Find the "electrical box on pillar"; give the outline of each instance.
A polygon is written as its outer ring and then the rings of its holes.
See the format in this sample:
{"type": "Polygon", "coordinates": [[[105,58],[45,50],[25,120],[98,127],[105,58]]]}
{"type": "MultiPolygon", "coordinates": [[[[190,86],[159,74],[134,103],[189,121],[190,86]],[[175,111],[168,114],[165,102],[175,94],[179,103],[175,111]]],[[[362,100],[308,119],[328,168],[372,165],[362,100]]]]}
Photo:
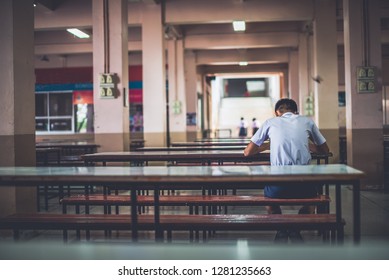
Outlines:
{"type": "Polygon", "coordinates": [[[100,74],[100,98],[116,98],[118,95],[118,91],[117,87],[118,81],[118,77],[116,73],[104,73],[100,74]]]}
{"type": "Polygon", "coordinates": [[[375,93],[376,91],[376,71],[377,73],[376,67],[358,67],[357,70],[357,77],[358,93],[375,93]]]}
{"type": "Polygon", "coordinates": [[[313,96],[307,96],[305,100],[304,107],[305,111],[305,115],[308,116],[313,116],[314,112],[314,107],[313,96]]]}
{"type": "Polygon", "coordinates": [[[173,112],[176,116],[177,115],[181,113],[181,102],[179,100],[175,100],[173,103],[173,112]]]}

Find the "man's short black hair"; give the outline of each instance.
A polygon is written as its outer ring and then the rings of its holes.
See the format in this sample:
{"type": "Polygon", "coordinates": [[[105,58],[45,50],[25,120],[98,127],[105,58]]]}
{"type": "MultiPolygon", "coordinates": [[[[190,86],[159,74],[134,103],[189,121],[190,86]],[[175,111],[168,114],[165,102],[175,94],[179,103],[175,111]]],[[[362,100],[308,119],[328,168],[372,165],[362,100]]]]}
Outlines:
{"type": "Polygon", "coordinates": [[[279,110],[282,113],[289,112],[298,113],[298,110],[296,102],[292,99],[287,98],[283,98],[278,101],[277,102],[275,106],[275,111],[279,110]]]}

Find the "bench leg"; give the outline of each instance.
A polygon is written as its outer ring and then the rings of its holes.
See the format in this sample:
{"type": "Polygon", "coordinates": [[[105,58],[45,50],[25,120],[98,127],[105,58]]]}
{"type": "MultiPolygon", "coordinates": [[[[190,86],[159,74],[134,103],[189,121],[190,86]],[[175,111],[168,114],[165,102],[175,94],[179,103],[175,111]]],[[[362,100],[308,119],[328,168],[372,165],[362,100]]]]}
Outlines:
{"type": "Polygon", "coordinates": [[[59,185],[61,186],[58,186],[58,199],[60,203],[61,200],[64,196],[63,185],[59,185]]]}
{"type": "Polygon", "coordinates": [[[67,230],[63,230],[63,239],[64,243],[68,242],[68,231],[67,230]]]}
{"type": "Polygon", "coordinates": [[[20,239],[20,235],[19,230],[15,229],[13,231],[13,238],[16,242],[17,241],[20,239]]]}
{"type": "Polygon", "coordinates": [[[334,244],[335,244],[336,236],[336,229],[332,229],[330,232],[331,236],[331,243],[334,244]]]}
{"type": "Polygon", "coordinates": [[[40,212],[40,186],[37,186],[36,197],[37,208],[37,212],[40,212]]]}
{"type": "Polygon", "coordinates": [[[321,232],[323,243],[327,243],[328,241],[328,230],[326,230],[320,229],[322,230],[318,230],[321,232]]]}
{"type": "Polygon", "coordinates": [[[172,241],[172,230],[167,230],[167,240],[170,244],[172,241]]]}
{"type": "Polygon", "coordinates": [[[342,225],[340,225],[337,230],[337,243],[339,244],[343,244],[344,240],[344,226],[342,225]]]}
{"type": "Polygon", "coordinates": [[[48,211],[48,187],[46,184],[44,187],[44,199],[45,207],[45,211],[48,211]]]}
{"type": "MultiPolygon", "coordinates": [[[[203,240],[204,242],[207,238],[207,231],[204,230],[203,233],[203,240]]],[[[210,233],[209,232],[209,234],[210,234],[210,233]]]]}

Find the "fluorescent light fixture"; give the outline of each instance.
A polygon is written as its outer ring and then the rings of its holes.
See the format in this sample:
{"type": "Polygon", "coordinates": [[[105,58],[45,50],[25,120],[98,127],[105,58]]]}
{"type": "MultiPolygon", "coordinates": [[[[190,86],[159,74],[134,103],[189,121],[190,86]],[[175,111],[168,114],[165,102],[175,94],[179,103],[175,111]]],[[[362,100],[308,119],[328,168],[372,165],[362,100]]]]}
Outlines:
{"type": "Polygon", "coordinates": [[[66,30],[79,38],[89,38],[90,36],[86,33],[76,28],[70,28],[66,30]]]}
{"type": "Polygon", "coordinates": [[[233,25],[234,31],[245,31],[246,29],[245,21],[233,21],[233,25]]]}
{"type": "Polygon", "coordinates": [[[240,63],[239,61],[239,66],[247,66],[248,64],[248,62],[246,61],[241,61],[240,63]]]}

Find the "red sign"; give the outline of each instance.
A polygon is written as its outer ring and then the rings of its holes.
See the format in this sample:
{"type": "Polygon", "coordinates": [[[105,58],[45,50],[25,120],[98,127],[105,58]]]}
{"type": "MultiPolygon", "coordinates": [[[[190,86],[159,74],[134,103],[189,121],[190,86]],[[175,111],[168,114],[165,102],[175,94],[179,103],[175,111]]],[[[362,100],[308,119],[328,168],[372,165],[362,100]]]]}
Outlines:
{"type": "Polygon", "coordinates": [[[86,91],[74,91],[73,94],[73,105],[82,104],[93,104],[93,91],[89,90],[84,90],[86,91]]]}

